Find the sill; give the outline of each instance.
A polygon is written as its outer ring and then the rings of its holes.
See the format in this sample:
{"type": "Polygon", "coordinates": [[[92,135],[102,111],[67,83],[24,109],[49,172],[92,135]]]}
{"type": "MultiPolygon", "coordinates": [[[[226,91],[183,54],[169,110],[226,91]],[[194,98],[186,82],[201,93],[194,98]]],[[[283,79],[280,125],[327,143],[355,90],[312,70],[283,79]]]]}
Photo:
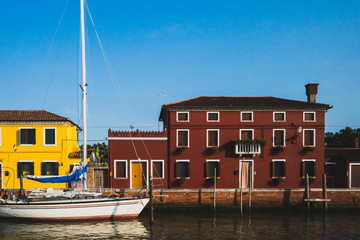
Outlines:
{"type": "MultiPolygon", "coordinates": [[[[213,177],[206,177],[206,179],[213,179],[213,177]]],[[[220,179],[220,177],[216,177],[216,179],[220,179]]]]}
{"type": "Polygon", "coordinates": [[[191,148],[188,146],[176,146],[176,148],[191,148]]]}
{"type": "Polygon", "coordinates": [[[207,148],[220,147],[219,145],[215,145],[213,146],[207,146],[207,148]]]}
{"type": "Polygon", "coordinates": [[[17,145],[20,146],[33,146],[37,144],[19,144],[21,145],[17,145]]]}
{"type": "Polygon", "coordinates": [[[303,147],[311,147],[315,148],[317,146],[313,145],[303,145],[303,147]]]}
{"type": "Polygon", "coordinates": [[[220,120],[207,120],[207,122],[220,122],[220,120]]]}
{"type": "Polygon", "coordinates": [[[241,120],[241,122],[255,122],[252,120],[241,120]]]}
{"type": "Polygon", "coordinates": [[[181,121],[182,120],[177,120],[177,122],[191,122],[189,120],[185,120],[181,121]]]}
{"type": "Polygon", "coordinates": [[[188,180],[189,179],[191,178],[189,177],[176,177],[176,179],[179,179],[184,178],[188,180]]]}
{"type": "Polygon", "coordinates": [[[272,122],[286,122],[286,120],[275,120],[272,122]]]}
{"type": "MultiPolygon", "coordinates": [[[[309,176],[309,180],[311,178],[316,179],[316,176],[309,176]]],[[[305,179],[307,177],[303,176],[302,175],[302,179],[305,179]]]]}
{"type": "Polygon", "coordinates": [[[316,122],[316,120],[304,120],[304,122],[316,122]]]}
{"type": "Polygon", "coordinates": [[[122,177],[118,178],[113,178],[119,180],[128,179],[128,177],[122,177]]]}
{"type": "Polygon", "coordinates": [[[285,148],[287,146],[285,145],[273,145],[273,147],[281,147],[285,148]]]}
{"type": "Polygon", "coordinates": [[[279,178],[286,179],[286,177],[278,176],[273,176],[272,179],[278,179],[279,178]]]}
{"type": "Polygon", "coordinates": [[[43,146],[47,147],[48,146],[58,146],[55,144],[44,144],[43,146]]]}
{"type": "Polygon", "coordinates": [[[151,179],[155,180],[164,179],[164,177],[154,177],[151,179]]]}

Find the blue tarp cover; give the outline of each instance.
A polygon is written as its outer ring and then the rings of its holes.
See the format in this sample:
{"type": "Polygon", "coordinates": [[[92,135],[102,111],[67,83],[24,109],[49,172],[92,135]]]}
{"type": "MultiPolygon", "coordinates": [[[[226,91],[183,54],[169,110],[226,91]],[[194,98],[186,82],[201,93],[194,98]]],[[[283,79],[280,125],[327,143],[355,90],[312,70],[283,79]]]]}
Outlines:
{"type": "Polygon", "coordinates": [[[68,175],[64,176],[53,176],[49,177],[43,176],[24,176],[24,178],[40,182],[45,183],[64,183],[73,181],[77,181],[82,174],[87,171],[88,164],[82,169],[77,169],[77,170],[72,172],[68,175]]]}

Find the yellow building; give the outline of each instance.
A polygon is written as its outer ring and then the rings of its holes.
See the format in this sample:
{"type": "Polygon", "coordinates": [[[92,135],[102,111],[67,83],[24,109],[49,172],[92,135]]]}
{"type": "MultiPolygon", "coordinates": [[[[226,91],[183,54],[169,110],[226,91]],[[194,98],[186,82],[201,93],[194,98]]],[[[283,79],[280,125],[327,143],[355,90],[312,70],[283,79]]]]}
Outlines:
{"type": "MultiPolygon", "coordinates": [[[[69,119],[43,110],[0,110],[0,185],[2,189],[20,189],[20,175],[35,175],[39,176],[44,175],[68,175],[73,164],[78,164],[80,160],[79,148],[77,138],[77,133],[81,128],[69,119]]],[[[24,178],[23,185],[24,189],[39,188],[67,188],[67,183],[54,184],[48,183],[41,183],[24,178]]]]}

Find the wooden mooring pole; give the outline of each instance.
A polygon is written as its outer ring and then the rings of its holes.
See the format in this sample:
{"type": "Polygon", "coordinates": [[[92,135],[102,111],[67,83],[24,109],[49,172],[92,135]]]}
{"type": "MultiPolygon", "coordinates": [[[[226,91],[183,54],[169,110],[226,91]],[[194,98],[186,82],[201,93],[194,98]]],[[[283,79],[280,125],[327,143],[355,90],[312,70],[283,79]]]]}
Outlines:
{"type": "Polygon", "coordinates": [[[243,190],[242,187],[243,183],[242,179],[243,173],[243,162],[244,158],[242,157],[240,168],[240,204],[241,218],[243,215],[243,211],[242,198],[242,194],[243,196],[242,191],[243,190]]]}
{"type": "Polygon", "coordinates": [[[252,173],[252,166],[250,166],[249,175],[249,212],[251,212],[251,196],[252,180],[252,176],[253,178],[252,173]]]}
{"type": "Polygon", "coordinates": [[[310,175],[306,174],[306,180],[305,178],[306,182],[306,191],[307,207],[309,213],[310,211],[310,197],[309,182],[309,176],[310,175]]]}
{"type": "Polygon", "coordinates": [[[153,180],[151,175],[149,178],[149,187],[150,203],[150,223],[152,224],[154,220],[153,213],[153,180]]]}
{"type": "Polygon", "coordinates": [[[213,206],[214,214],[216,214],[216,187],[217,177],[216,172],[217,172],[215,167],[214,172],[214,179],[213,177],[214,184],[213,199],[213,206]]]}
{"type": "Polygon", "coordinates": [[[324,205],[323,203],[324,207],[324,211],[327,212],[327,185],[326,178],[326,174],[323,174],[323,193],[324,205]]]}

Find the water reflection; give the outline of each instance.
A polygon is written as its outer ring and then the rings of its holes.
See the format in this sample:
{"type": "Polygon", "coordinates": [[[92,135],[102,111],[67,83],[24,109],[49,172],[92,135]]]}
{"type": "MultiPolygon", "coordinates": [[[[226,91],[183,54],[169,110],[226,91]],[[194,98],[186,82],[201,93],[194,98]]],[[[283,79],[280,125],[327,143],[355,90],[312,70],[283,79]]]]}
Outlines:
{"type": "Polygon", "coordinates": [[[148,216],[144,215],[137,219],[129,221],[78,222],[76,223],[37,223],[17,222],[0,220],[0,239],[7,239],[121,239],[239,239],[313,239],[360,239],[360,232],[359,227],[360,221],[356,214],[330,214],[326,215],[320,214],[309,215],[305,214],[293,213],[258,214],[246,215],[241,219],[238,213],[228,214],[217,214],[215,219],[212,214],[192,215],[170,214],[155,215],[155,221],[151,227],[148,216]]]}
{"type": "Polygon", "coordinates": [[[0,220],[0,238],[3,239],[77,239],[132,239],[147,238],[148,234],[148,231],[140,220],[134,219],[135,220],[119,221],[106,221],[94,222],[90,221],[86,222],[58,223],[53,222],[51,223],[32,223],[0,220]]]}

